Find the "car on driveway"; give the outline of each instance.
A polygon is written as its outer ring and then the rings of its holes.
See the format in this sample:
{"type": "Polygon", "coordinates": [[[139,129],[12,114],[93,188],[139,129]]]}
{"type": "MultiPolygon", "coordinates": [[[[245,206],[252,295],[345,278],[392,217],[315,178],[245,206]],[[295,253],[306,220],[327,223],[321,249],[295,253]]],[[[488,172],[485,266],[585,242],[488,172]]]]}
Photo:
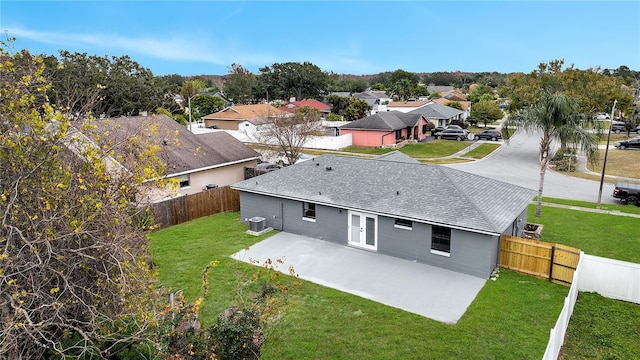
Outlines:
{"type": "Polygon", "coordinates": [[[631,148],[640,148],[640,136],[637,137],[625,140],[615,142],[614,147],[623,150],[631,148]]]}
{"type": "Polygon", "coordinates": [[[462,130],[463,128],[458,125],[448,125],[444,127],[443,126],[439,126],[431,130],[432,135],[435,135],[435,133],[441,132],[448,129],[458,129],[462,130]]]}
{"type": "Polygon", "coordinates": [[[456,140],[460,141],[465,140],[469,138],[469,131],[462,129],[448,129],[441,131],[434,134],[434,135],[436,139],[445,139],[456,140]]]}
{"type": "Polygon", "coordinates": [[[639,125],[635,127],[630,130],[629,132],[638,133],[636,134],[640,135],[640,125],[639,125]]]}
{"type": "Polygon", "coordinates": [[[484,130],[484,131],[474,134],[474,139],[477,140],[487,140],[496,141],[503,138],[502,137],[501,132],[497,130],[484,130]]]}

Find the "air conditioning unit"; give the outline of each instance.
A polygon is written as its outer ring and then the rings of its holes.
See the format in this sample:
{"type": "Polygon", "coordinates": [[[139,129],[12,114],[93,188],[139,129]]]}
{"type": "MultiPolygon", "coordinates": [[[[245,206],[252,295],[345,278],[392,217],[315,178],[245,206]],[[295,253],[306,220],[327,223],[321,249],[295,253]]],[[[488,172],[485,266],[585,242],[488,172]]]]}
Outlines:
{"type": "Polygon", "coordinates": [[[262,217],[253,217],[249,219],[249,230],[253,232],[260,232],[264,230],[265,228],[266,223],[266,219],[262,217]]]}

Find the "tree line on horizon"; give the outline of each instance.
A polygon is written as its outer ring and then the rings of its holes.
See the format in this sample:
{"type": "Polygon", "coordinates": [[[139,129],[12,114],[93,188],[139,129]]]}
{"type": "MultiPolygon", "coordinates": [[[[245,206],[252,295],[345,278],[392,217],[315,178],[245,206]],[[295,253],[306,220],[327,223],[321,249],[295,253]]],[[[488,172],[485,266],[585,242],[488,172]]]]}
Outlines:
{"type": "Polygon", "coordinates": [[[509,112],[530,104],[540,93],[542,88],[551,85],[540,81],[545,73],[553,72],[558,83],[556,88],[578,98],[583,112],[603,112],[610,108],[614,98],[618,100],[620,110],[630,113],[634,94],[640,92],[640,72],[623,65],[615,69],[578,69],[571,65],[565,68],[563,60],[553,60],[546,64],[542,63],[529,73],[469,72],[454,71],[450,72],[414,73],[399,69],[372,75],[359,75],[339,74],[324,70],[310,62],[284,62],[261,67],[256,75],[237,63],[231,64],[226,75],[208,75],[186,76],[175,74],[158,76],[126,55],[118,57],[99,56],[61,50],[58,56],[41,54],[45,65],[44,76],[51,80],[52,85],[46,96],[60,108],[64,108],[77,115],[90,113],[97,117],[137,115],[141,113],[159,112],[169,115],[183,124],[188,123],[187,102],[191,102],[191,114],[193,119],[221,110],[229,104],[214,95],[218,91],[233,104],[272,103],[276,101],[315,99],[326,102],[335,107],[337,115],[352,120],[359,118],[369,109],[352,99],[349,103],[328,95],[338,92],[351,94],[371,90],[383,91],[396,100],[406,100],[421,97],[438,97],[437,93],[429,93],[426,85],[451,86],[468,94],[477,86],[492,90],[496,98],[509,104],[509,112]],[[631,92],[631,99],[624,96],[625,92],[631,92]]]}

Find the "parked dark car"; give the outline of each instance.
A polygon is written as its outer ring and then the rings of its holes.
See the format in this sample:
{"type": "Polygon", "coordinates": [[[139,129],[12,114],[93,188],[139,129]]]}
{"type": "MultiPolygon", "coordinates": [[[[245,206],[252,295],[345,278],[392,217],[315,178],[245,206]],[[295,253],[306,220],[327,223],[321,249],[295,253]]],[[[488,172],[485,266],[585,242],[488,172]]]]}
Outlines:
{"type": "Polygon", "coordinates": [[[621,182],[617,182],[612,196],[615,198],[620,199],[620,201],[626,204],[640,206],[640,185],[636,184],[627,183],[621,182]]]}
{"type": "Polygon", "coordinates": [[[448,125],[444,127],[443,126],[439,126],[431,130],[432,134],[434,134],[438,132],[441,132],[448,129],[458,129],[462,130],[463,128],[458,125],[448,125]]]}
{"type": "Polygon", "coordinates": [[[639,125],[635,127],[630,130],[630,132],[637,133],[639,136],[640,134],[640,125],[639,125]]]}
{"type": "Polygon", "coordinates": [[[611,125],[611,131],[615,133],[622,133],[627,131],[625,123],[623,122],[614,121],[611,125]]]}
{"type": "Polygon", "coordinates": [[[469,131],[462,129],[447,129],[440,132],[435,133],[434,135],[436,139],[445,139],[456,140],[460,141],[468,139],[469,135],[469,131]]]}
{"type": "Polygon", "coordinates": [[[502,137],[501,132],[497,130],[484,130],[484,131],[474,134],[474,139],[477,140],[481,140],[479,139],[485,140],[489,140],[496,141],[503,138],[502,137]]]}
{"type": "Polygon", "coordinates": [[[637,137],[625,140],[615,142],[614,146],[622,150],[630,148],[640,148],[640,136],[637,137]]]}

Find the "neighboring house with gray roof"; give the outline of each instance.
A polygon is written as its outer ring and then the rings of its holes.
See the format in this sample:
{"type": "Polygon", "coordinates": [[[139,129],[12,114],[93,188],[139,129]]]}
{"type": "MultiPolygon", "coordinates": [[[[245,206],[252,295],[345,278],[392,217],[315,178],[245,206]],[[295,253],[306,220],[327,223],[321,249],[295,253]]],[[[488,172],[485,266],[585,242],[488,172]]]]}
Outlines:
{"type": "Polygon", "coordinates": [[[419,164],[420,162],[414,158],[407,155],[397,150],[390,152],[379,156],[374,159],[376,159],[381,161],[385,161],[402,162],[419,164]]]}
{"type": "Polygon", "coordinates": [[[95,120],[92,124],[96,126],[95,130],[101,134],[101,145],[112,144],[113,156],[121,167],[130,170],[135,168],[138,157],[149,145],[156,147],[158,157],[165,165],[164,177],[175,180],[179,183],[179,189],[157,189],[149,192],[146,201],[154,201],[182,194],[192,194],[217,186],[226,186],[244,180],[244,167],[255,167],[260,156],[258,153],[230,135],[223,131],[212,132],[196,135],[166,115],[154,115],[116,118],[95,120]]]}
{"type": "Polygon", "coordinates": [[[452,120],[463,120],[464,111],[459,110],[448,106],[443,105],[433,102],[432,102],[424,106],[411,111],[407,114],[418,114],[424,117],[428,121],[434,124],[436,127],[441,126],[445,126],[449,124],[452,120]]]}
{"type": "Polygon", "coordinates": [[[394,154],[385,159],[370,159],[331,155],[326,155],[234,184],[232,187],[240,191],[241,221],[248,222],[264,218],[265,226],[272,228],[423,263],[484,278],[488,278],[498,265],[501,234],[520,236],[526,224],[527,206],[536,194],[535,191],[442,166],[409,162],[400,157],[393,162],[394,154]]]}
{"type": "Polygon", "coordinates": [[[361,146],[374,146],[376,147],[394,145],[408,139],[419,141],[425,139],[428,135],[427,120],[419,114],[414,114],[404,113],[397,111],[389,111],[387,112],[380,112],[352,122],[343,125],[338,128],[340,135],[352,134],[352,145],[361,146]]]}

